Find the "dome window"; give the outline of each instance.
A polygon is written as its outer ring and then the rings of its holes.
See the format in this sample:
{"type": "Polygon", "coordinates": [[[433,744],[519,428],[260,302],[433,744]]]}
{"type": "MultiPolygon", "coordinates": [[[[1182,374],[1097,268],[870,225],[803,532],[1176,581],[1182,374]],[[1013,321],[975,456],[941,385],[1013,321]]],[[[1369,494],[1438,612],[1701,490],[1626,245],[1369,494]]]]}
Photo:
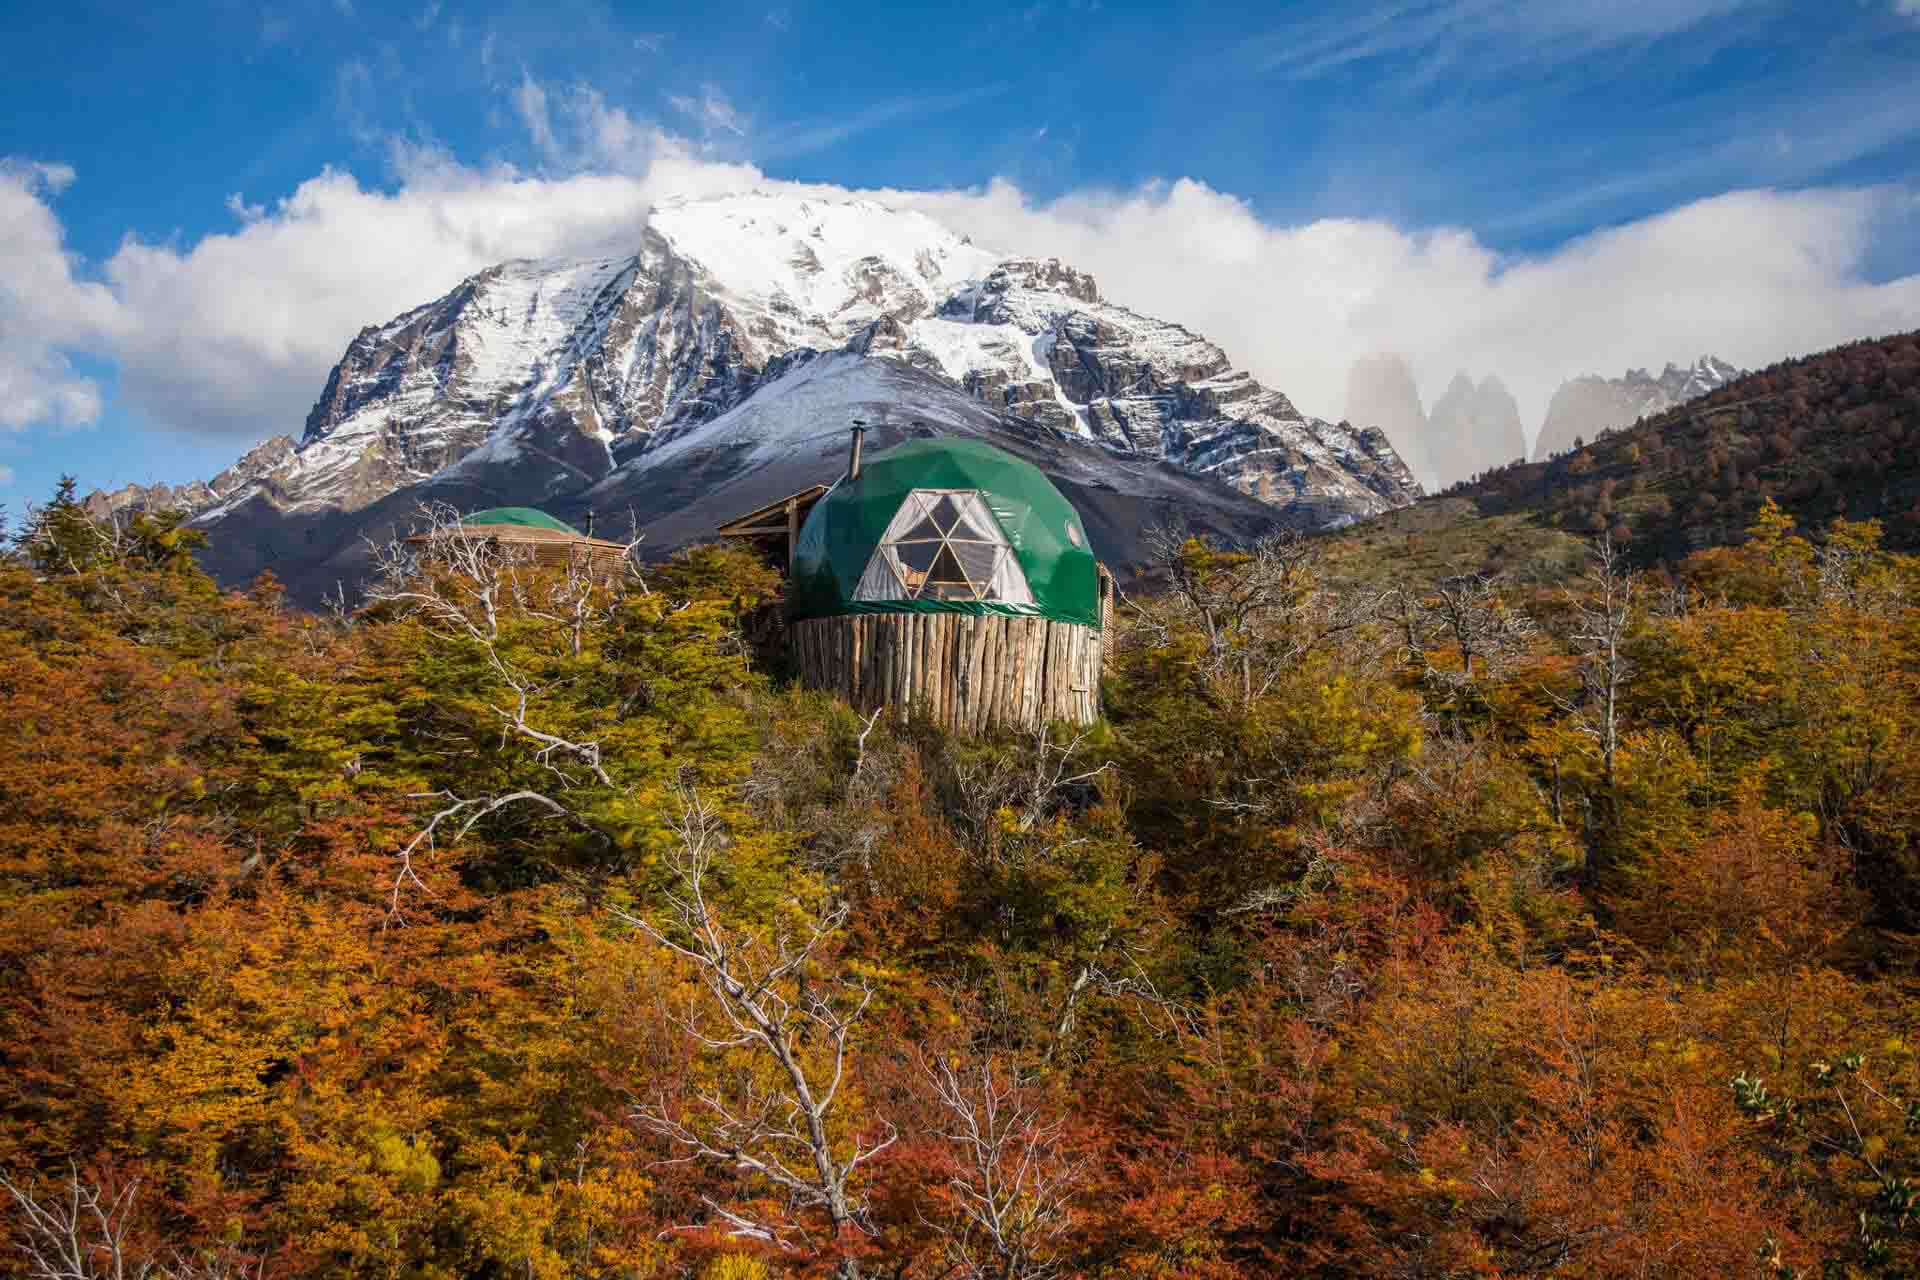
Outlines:
{"type": "Polygon", "coordinates": [[[957,601],[989,601],[1030,605],[1034,603],[1025,574],[998,521],[977,490],[916,489],[909,492],[894,515],[859,580],[853,598],[862,601],[930,600],[957,601]]]}

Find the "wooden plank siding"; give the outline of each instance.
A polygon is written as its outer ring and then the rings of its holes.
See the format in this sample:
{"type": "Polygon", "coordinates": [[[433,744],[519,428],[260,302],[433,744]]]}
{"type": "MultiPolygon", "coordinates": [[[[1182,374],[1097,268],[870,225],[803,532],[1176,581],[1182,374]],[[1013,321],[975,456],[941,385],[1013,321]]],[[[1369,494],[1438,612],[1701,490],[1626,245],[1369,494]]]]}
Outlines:
{"type": "Polygon", "coordinates": [[[1097,718],[1104,635],[1095,629],[1038,618],[964,614],[868,614],[802,621],[794,624],[793,654],[802,684],[834,693],[864,712],[888,705],[906,717],[925,717],[966,735],[998,727],[1036,727],[1055,720],[1087,725],[1097,718]]]}

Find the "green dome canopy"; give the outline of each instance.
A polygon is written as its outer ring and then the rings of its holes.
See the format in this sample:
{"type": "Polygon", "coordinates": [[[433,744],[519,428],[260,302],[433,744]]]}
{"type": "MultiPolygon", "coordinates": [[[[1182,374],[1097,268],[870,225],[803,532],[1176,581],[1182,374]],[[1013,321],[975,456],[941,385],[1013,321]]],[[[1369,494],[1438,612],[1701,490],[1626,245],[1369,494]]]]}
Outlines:
{"type": "Polygon", "coordinates": [[[461,523],[465,526],[510,525],[545,529],[580,536],[577,530],[537,509],[525,507],[503,507],[476,512],[463,517],[461,523]]]}
{"type": "Polygon", "coordinates": [[[996,448],[970,439],[915,439],[865,459],[858,478],[843,478],[811,509],[794,548],[790,610],[794,620],[868,613],[946,612],[1034,616],[1096,628],[1102,625],[1097,567],[1077,512],[1038,468],[996,448]]]}

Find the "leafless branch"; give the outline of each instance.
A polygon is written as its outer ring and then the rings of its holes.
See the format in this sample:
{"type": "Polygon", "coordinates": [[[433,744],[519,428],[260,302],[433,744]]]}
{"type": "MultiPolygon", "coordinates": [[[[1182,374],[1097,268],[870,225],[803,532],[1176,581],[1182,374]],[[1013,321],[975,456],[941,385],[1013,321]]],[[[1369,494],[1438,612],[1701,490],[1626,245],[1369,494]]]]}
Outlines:
{"type": "Polygon", "coordinates": [[[1084,1169],[1065,1149],[1063,1122],[1044,1116],[1033,1081],[985,1056],[961,1066],[920,1058],[921,1074],[944,1122],[935,1134],[951,1145],[957,1170],[944,1187],[953,1218],[929,1224],[942,1236],[953,1274],[984,1280],[1042,1280],[1060,1274],[1063,1262],[1056,1251],[1071,1222],[1071,1205],[1084,1169]]]}
{"type": "Polygon", "coordinates": [[[264,1262],[226,1247],[196,1259],[175,1253],[169,1261],[159,1261],[135,1242],[135,1209],[140,1183],[135,1178],[113,1193],[84,1178],[71,1165],[67,1177],[47,1194],[0,1173],[0,1189],[11,1203],[14,1245],[31,1280],[260,1280],[264,1262]]]}
{"type": "Polygon", "coordinates": [[[1532,620],[1506,603],[1498,574],[1460,574],[1441,579],[1423,593],[1397,591],[1383,605],[1399,631],[1405,654],[1429,683],[1449,688],[1462,688],[1481,678],[1496,676],[1514,659],[1527,651],[1537,632],[1532,620]],[[1429,653],[1436,647],[1450,649],[1458,660],[1458,669],[1434,666],[1429,653]]]}
{"type": "MultiPolygon", "coordinates": [[[[876,1140],[847,1139],[833,1114],[847,1071],[855,1032],[875,992],[864,977],[847,978],[826,972],[832,941],[848,915],[843,903],[813,912],[794,902],[789,923],[762,930],[732,923],[711,895],[711,881],[728,844],[723,823],[695,791],[683,795],[665,923],[622,911],[618,917],[691,966],[707,996],[682,1019],[683,1031],[705,1051],[745,1050],[774,1068],[772,1086],[757,1083],[753,1071],[741,1071],[727,1090],[699,1094],[688,1107],[674,1108],[664,1097],[636,1105],[631,1115],[641,1125],[702,1159],[759,1178],[785,1191],[798,1206],[825,1212],[836,1239],[849,1227],[865,1229],[863,1207],[853,1182],[859,1168],[897,1140],[891,1123],[876,1140]]],[[[858,1274],[851,1258],[842,1265],[842,1276],[858,1274]]],[[[777,1235],[776,1227],[762,1223],[753,1228],[777,1235]]]]}

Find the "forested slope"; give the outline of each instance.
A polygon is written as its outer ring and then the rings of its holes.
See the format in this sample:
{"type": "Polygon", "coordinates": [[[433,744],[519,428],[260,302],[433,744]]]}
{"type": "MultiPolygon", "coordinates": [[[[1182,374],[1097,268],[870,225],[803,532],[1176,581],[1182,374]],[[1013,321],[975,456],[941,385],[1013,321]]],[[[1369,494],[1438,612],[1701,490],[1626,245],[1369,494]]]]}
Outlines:
{"type": "Polygon", "coordinates": [[[700,550],[611,586],[479,557],[389,564],[369,607],[349,617],[291,612],[270,580],[224,595],[194,567],[194,533],[146,515],[109,529],[63,499],[34,514],[0,567],[0,1199],[17,1274],[225,1276],[674,1277],[1901,1276],[1920,1265],[1916,949],[1920,815],[1920,568],[1864,526],[1821,527],[1818,547],[1769,507],[1740,546],[1684,559],[1659,586],[1599,558],[1563,592],[1405,571],[1366,590],[1334,583],[1327,544],[1285,539],[1234,552],[1165,544],[1162,594],[1123,606],[1096,731],[967,742],[874,720],[785,684],[776,634],[760,625],[778,579],[735,551],[700,550]]]}
{"type": "Polygon", "coordinates": [[[1638,564],[1677,560],[1696,550],[1741,541],[1765,501],[1772,500],[1816,536],[1832,519],[1880,520],[1887,546],[1904,551],[1920,548],[1920,334],[1910,333],[1848,345],[1749,374],[1707,395],[1545,461],[1508,465],[1409,508],[1380,516],[1335,537],[1354,546],[1353,559],[1363,570],[1388,564],[1358,548],[1368,545],[1398,560],[1411,553],[1460,571],[1479,570],[1551,577],[1579,561],[1577,542],[1605,531],[1638,564]]]}

